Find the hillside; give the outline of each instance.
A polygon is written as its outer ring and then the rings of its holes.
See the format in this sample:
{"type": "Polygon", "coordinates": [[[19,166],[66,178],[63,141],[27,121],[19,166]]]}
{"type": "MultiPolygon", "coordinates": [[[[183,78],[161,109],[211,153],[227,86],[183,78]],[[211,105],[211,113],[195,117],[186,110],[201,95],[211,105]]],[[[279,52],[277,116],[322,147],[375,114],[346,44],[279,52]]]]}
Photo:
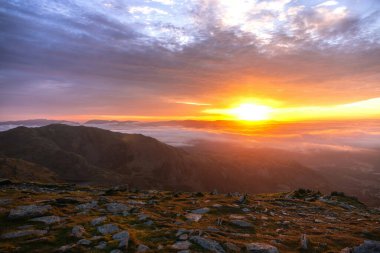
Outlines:
{"type": "Polygon", "coordinates": [[[119,184],[127,184],[133,187],[149,189],[162,189],[208,191],[215,189],[223,192],[232,191],[238,191],[256,193],[295,189],[301,187],[320,189],[330,189],[325,179],[306,167],[292,161],[278,161],[262,157],[245,161],[237,162],[233,153],[230,158],[173,147],[160,142],[152,138],[137,134],[124,134],[91,127],[54,124],[37,128],[20,127],[0,133],[0,154],[9,158],[19,159],[36,164],[49,170],[56,175],[59,181],[72,183],[106,185],[119,184]]]}
{"type": "Polygon", "coordinates": [[[114,253],[129,252],[210,252],[223,253],[227,252],[286,253],[296,252],[363,253],[377,253],[380,249],[380,231],[379,227],[380,215],[379,211],[368,208],[353,198],[340,193],[328,195],[301,189],[294,192],[272,194],[248,195],[237,193],[221,194],[217,192],[176,192],[152,190],[148,191],[130,191],[125,187],[104,188],[78,187],[71,185],[55,184],[9,183],[0,186],[0,252],[110,252],[114,253]]]}

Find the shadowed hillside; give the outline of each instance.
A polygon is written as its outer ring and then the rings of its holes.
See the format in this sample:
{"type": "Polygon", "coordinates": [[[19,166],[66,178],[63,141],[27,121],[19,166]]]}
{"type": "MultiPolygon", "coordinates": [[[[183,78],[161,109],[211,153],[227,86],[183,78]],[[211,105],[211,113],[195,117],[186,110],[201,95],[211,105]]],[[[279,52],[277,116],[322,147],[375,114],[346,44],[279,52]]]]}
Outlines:
{"type": "MultiPolygon", "coordinates": [[[[7,157],[34,163],[49,169],[53,174],[57,175],[57,179],[65,182],[88,183],[108,185],[113,184],[128,184],[132,187],[147,188],[194,190],[211,190],[215,188],[224,191],[266,192],[295,189],[299,187],[316,188],[329,188],[323,178],[311,170],[295,162],[282,162],[265,158],[238,162],[232,157],[224,157],[192,151],[187,151],[164,144],[152,138],[137,134],[124,134],[96,128],[80,126],[70,126],[57,124],[36,128],[20,127],[0,133],[0,152],[7,157]]],[[[2,172],[1,176],[8,176],[2,172]]]]}

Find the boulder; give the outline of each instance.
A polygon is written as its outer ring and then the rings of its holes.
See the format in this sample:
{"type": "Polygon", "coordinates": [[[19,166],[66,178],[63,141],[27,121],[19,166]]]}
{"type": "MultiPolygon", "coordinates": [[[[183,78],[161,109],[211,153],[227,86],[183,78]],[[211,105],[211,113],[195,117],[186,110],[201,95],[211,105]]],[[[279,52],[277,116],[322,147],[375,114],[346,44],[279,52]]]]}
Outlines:
{"type": "Polygon", "coordinates": [[[96,201],[92,201],[87,203],[81,204],[76,206],[76,209],[80,211],[86,211],[96,208],[98,206],[98,202],[96,201]]]}

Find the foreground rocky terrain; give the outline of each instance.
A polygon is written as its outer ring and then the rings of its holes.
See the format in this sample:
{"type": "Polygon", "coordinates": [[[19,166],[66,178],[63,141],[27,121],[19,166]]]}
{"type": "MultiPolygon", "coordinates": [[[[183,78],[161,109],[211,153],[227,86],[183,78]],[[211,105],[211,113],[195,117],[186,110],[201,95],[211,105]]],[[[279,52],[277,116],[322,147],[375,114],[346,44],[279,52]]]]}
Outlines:
{"type": "Polygon", "coordinates": [[[293,192],[261,195],[249,195],[238,193],[221,194],[216,191],[210,192],[196,192],[140,191],[121,186],[110,188],[81,187],[69,184],[14,183],[4,179],[0,184],[0,252],[183,252],[271,252],[380,252],[380,227],[380,211],[368,208],[353,198],[337,192],[327,195],[301,189],[293,192]]]}

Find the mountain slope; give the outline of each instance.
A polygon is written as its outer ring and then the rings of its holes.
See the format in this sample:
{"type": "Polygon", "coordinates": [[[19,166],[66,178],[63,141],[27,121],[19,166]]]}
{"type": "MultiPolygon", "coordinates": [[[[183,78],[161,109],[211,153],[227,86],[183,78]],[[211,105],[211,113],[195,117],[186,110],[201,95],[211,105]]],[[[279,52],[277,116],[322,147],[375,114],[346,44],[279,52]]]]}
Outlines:
{"type": "Polygon", "coordinates": [[[185,150],[167,145],[152,138],[137,134],[124,134],[91,127],[54,124],[38,128],[19,127],[5,132],[0,133],[0,153],[7,157],[26,160],[47,168],[57,175],[58,179],[68,182],[104,184],[117,184],[126,183],[132,186],[143,188],[176,189],[187,190],[211,190],[215,188],[222,191],[268,192],[273,191],[288,190],[300,187],[317,188],[327,188],[326,181],[313,171],[295,162],[287,162],[273,161],[269,159],[241,159],[234,154],[230,157],[185,150]]]}

